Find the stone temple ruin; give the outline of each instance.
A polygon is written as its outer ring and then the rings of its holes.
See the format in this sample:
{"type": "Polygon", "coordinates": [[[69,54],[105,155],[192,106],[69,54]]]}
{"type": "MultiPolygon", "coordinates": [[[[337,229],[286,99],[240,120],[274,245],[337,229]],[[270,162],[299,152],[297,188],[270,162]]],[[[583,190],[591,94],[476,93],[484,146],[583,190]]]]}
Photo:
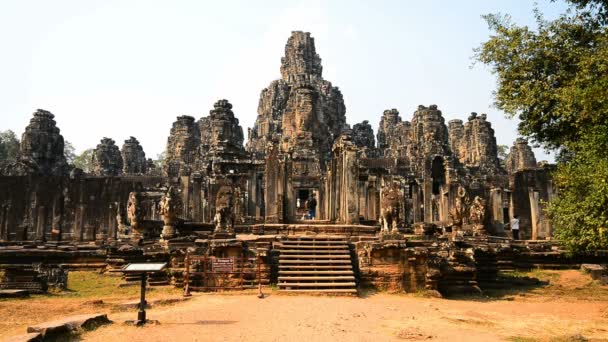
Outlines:
{"type": "Polygon", "coordinates": [[[93,152],[90,174],[68,165],[63,155],[64,141],[50,111],[36,110],[22,137],[19,161],[0,170],[0,268],[5,270],[2,287],[32,287],[38,277],[31,271],[33,263],[45,263],[47,267],[102,268],[111,273],[129,261],[169,260],[171,267],[164,279],[150,279],[160,284],[213,288],[254,283],[245,270],[247,262],[262,263],[258,282],[278,284],[280,289],[351,292],[364,285],[412,292],[424,288],[446,293],[478,290],[486,283],[494,281],[499,268],[559,263],[561,255],[551,241],[552,230],[542,208],[556,193],[549,173],[555,166],[537,162],[525,139],[515,141],[503,166],[498,158],[495,132],[485,114],[471,113],[467,119],[446,122],[438,105],[418,106],[409,117],[392,108],[381,113],[376,136],[368,120],[349,126],[341,90],[323,77],[321,61],[310,33],[296,31],[289,37],[280,65],[281,77],[261,91],[257,118],[246,140],[235,111],[228,100],[218,100],[205,117],[178,116],[168,134],[164,169],[156,169],[135,137],[128,138],[120,148],[113,139],[103,137],[93,152]],[[520,237],[533,242],[511,241],[508,222],[516,214],[520,220],[520,237]],[[206,263],[217,272],[200,281],[188,272],[206,263]],[[307,218],[306,201],[313,194],[318,202],[314,221],[307,218]],[[223,283],[217,274],[229,263],[240,272],[225,272],[223,283]]]}

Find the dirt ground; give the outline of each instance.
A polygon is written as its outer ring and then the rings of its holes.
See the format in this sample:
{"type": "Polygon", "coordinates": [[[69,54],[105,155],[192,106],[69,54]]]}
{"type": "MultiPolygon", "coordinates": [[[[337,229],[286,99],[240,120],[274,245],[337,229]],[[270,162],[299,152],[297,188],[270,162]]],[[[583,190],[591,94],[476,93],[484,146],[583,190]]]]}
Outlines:
{"type": "MultiPolygon", "coordinates": [[[[258,299],[254,292],[234,294],[195,294],[191,300],[172,305],[158,306],[148,310],[148,318],[161,321],[159,325],[152,325],[141,328],[123,325],[123,321],[136,318],[136,310],[120,311],[106,304],[91,304],[88,298],[58,299],[54,298],[4,301],[0,302],[0,322],[12,321],[10,327],[0,325],[0,338],[9,336],[4,328],[10,328],[12,334],[23,332],[25,320],[43,321],[48,317],[37,316],[46,305],[44,316],[73,312],[108,312],[113,324],[83,333],[75,338],[87,341],[343,341],[597,341],[608,341],[608,287],[599,285],[580,272],[572,270],[538,273],[539,278],[550,280],[549,285],[538,288],[507,292],[491,297],[475,297],[456,299],[425,298],[420,294],[398,294],[368,293],[360,297],[295,296],[279,294],[267,288],[267,298],[258,299]],[[15,321],[15,317],[6,317],[10,314],[23,315],[15,321]]],[[[156,296],[170,296],[175,294],[158,292],[156,296]]]]}

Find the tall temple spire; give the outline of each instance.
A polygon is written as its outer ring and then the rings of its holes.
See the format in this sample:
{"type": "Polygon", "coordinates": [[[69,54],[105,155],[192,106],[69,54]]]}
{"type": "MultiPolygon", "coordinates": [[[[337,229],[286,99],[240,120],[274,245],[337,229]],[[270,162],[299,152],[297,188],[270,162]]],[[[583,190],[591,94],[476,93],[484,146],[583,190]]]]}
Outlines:
{"type": "Polygon", "coordinates": [[[303,74],[311,76],[315,76],[321,78],[322,74],[322,70],[321,59],[316,52],[314,41],[309,32],[296,31],[292,31],[292,34],[289,38],[285,48],[285,56],[281,58],[281,73],[283,80],[288,81],[292,80],[296,77],[294,76],[303,74]]]}

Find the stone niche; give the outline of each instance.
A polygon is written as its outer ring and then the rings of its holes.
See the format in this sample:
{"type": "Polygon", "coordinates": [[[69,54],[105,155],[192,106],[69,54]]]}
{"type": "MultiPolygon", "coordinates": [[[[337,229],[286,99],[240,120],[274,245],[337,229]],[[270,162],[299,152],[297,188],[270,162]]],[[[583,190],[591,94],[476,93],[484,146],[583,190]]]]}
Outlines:
{"type": "Polygon", "coordinates": [[[123,158],[119,149],[114,140],[106,137],[104,137],[94,150],[92,155],[91,168],[93,174],[99,176],[117,176],[122,174],[123,168],[123,158]]]}
{"type": "Polygon", "coordinates": [[[142,147],[139,142],[136,138],[131,136],[130,138],[125,141],[122,147],[121,153],[123,161],[123,171],[122,169],[124,175],[142,175],[146,173],[148,163],[146,159],[145,153],[142,147]]]}

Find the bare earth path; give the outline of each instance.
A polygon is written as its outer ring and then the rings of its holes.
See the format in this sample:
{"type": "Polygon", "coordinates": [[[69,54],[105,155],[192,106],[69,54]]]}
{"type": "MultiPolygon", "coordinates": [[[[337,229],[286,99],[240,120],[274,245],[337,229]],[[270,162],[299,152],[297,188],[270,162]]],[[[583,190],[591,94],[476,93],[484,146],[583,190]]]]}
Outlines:
{"type": "Polygon", "coordinates": [[[477,341],[500,341],[519,336],[540,338],[556,336],[570,340],[571,336],[579,334],[597,340],[608,339],[608,302],[566,301],[499,301],[483,302],[421,298],[410,296],[379,294],[364,298],[272,295],[261,300],[252,295],[228,295],[205,294],[196,296],[192,301],[174,306],[150,310],[147,317],[160,320],[160,325],[141,328],[125,326],[118,322],[135,318],[134,312],[109,315],[117,324],[97,329],[80,336],[87,341],[104,341],[117,340],[133,342],[138,341],[395,341],[402,340],[477,341]]]}
{"type": "MultiPolygon", "coordinates": [[[[120,308],[120,302],[138,300],[138,287],[117,287],[121,279],[88,272],[74,272],[70,274],[69,291],[23,299],[0,299],[0,341],[7,337],[24,333],[30,325],[77,314],[103,312],[116,323],[74,336],[71,340],[100,341],[282,341],[488,341],[608,341],[608,286],[600,284],[578,270],[541,271],[522,274],[540,278],[547,282],[545,286],[494,293],[486,297],[455,299],[423,298],[415,294],[370,294],[360,298],[293,295],[284,295],[267,289],[268,297],[259,300],[254,292],[242,292],[227,294],[195,294],[191,300],[167,305],[156,305],[148,310],[148,317],[161,321],[160,325],[141,328],[122,325],[123,321],[137,318],[136,308],[120,308]]],[[[183,291],[170,287],[149,289],[151,301],[161,299],[180,299],[183,291]]]]}

